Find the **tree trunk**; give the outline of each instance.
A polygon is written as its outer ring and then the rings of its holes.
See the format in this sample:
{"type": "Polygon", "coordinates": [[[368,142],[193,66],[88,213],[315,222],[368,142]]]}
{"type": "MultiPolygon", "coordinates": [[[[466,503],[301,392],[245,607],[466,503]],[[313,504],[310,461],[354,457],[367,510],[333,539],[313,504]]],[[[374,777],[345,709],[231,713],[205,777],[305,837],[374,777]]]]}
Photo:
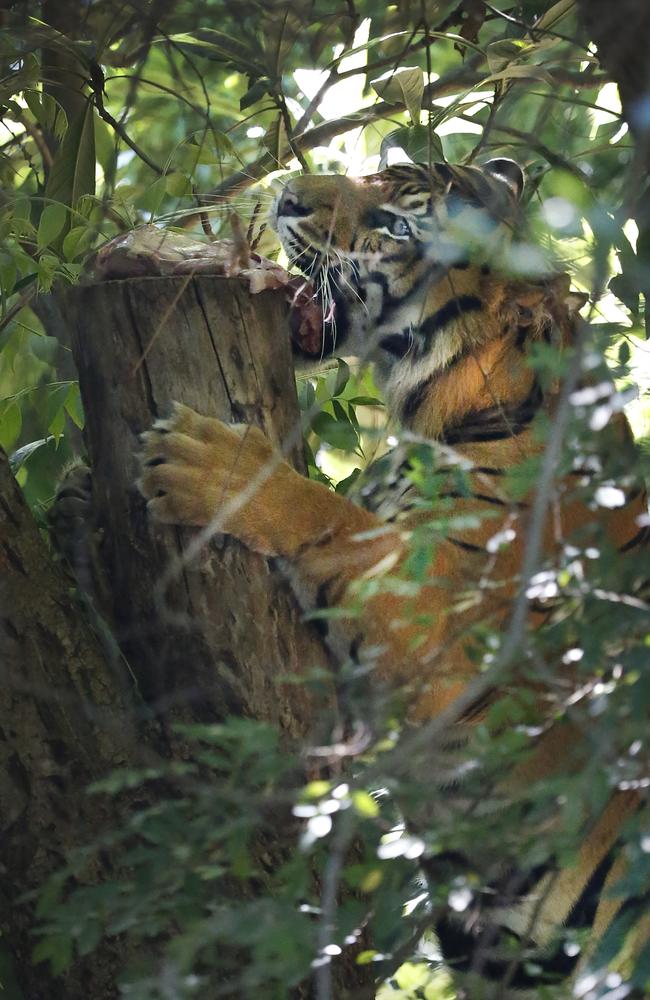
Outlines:
{"type": "Polygon", "coordinates": [[[108,670],[101,644],[84,621],[80,606],[73,597],[70,579],[54,563],[10,471],[6,456],[0,451],[0,651],[4,679],[0,689],[0,779],[2,848],[0,869],[1,937],[9,947],[25,1000],[70,1000],[90,996],[101,1000],[113,996],[117,955],[109,945],[93,958],[92,968],[80,962],[63,982],[54,982],[45,968],[32,966],[31,956],[36,940],[32,934],[33,911],[23,898],[26,892],[39,889],[47,877],[63,863],[69,848],[91,841],[107,822],[117,822],[114,801],[85,795],[85,786],[117,766],[151,764],[151,757],[136,737],[132,681],[119,661],[108,670]]]}
{"type": "MultiPolygon", "coordinates": [[[[31,965],[33,910],[21,899],[26,890],[37,890],[75,846],[92,843],[104,829],[117,826],[128,802],[84,794],[86,785],[117,767],[137,767],[188,752],[171,726],[176,721],[216,721],[231,713],[274,722],[294,748],[333,710],[331,692],[316,700],[303,685],[284,682],[329,661],[314,629],[302,623],[292,593],[272,564],[229,539],[215,538],[203,553],[188,560],[184,553],[193,533],[149,524],[136,483],[138,436],[176,398],[206,413],[259,423],[299,469],[303,464],[299,418],[282,295],[269,292],[252,298],[242,283],[224,279],[150,278],[79,287],[60,295],[61,312],[70,326],[86,414],[86,442],[93,469],[93,497],[109,600],[103,610],[121,649],[88,627],[68,576],[53,562],[4,460],[0,464],[0,560],[2,564],[2,653],[7,677],[0,693],[0,752],[2,756],[3,841],[0,876],[3,910],[2,934],[11,951],[25,1000],[108,1000],[117,996],[116,980],[128,957],[125,942],[106,941],[87,959],[77,959],[63,977],[54,978],[47,967],[31,965]]],[[[346,955],[335,970],[336,996],[354,996],[372,981],[368,970],[346,955]]],[[[291,847],[286,835],[277,839],[277,855],[291,847]]],[[[308,982],[292,996],[310,996],[308,982]]]]}

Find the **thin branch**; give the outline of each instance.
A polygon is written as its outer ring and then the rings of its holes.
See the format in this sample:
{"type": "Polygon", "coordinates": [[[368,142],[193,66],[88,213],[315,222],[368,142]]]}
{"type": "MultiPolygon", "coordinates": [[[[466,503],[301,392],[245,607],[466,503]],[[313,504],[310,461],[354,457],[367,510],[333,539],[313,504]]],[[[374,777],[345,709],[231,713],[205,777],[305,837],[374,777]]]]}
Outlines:
{"type": "Polygon", "coordinates": [[[103,90],[104,78],[97,66],[99,72],[97,79],[94,74],[91,83],[94,102],[100,117],[107,123],[129,148],[152,170],[161,177],[165,171],[143,151],[128,134],[122,123],[117,121],[105,107],[103,99],[103,90]]]}
{"type": "Polygon", "coordinates": [[[325,950],[331,945],[336,923],[336,908],[341,876],[347,853],[355,833],[355,825],[352,809],[339,816],[338,827],[333,838],[323,874],[320,908],[321,912],[317,934],[317,953],[315,973],[315,1000],[333,1000],[332,983],[332,956],[325,950]]]}
{"type": "Polygon", "coordinates": [[[0,321],[0,333],[4,330],[25,306],[27,306],[36,293],[37,289],[37,283],[35,279],[32,284],[24,291],[20,293],[19,297],[12,307],[5,314],[0,321]]]}

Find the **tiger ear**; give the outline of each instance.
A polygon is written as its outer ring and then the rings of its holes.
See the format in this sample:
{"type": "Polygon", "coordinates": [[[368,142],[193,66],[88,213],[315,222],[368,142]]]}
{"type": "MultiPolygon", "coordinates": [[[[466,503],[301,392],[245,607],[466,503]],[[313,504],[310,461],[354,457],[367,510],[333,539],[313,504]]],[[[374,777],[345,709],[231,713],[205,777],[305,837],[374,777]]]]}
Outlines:
{"type": "Polygon", "coordinates": [[[569,291],[565,297],[564,301],[568,311],[569,316],[573,317],[589,300],[589,296],[588,294],[575,291],[569,291]]]}
{"type": "Polygon", "coordinates": [[[522,169],[514,160],[507,158],[494,158],[483,164],[481,169],[486,173],[497,178],[508,186],[517,201],[521,198],[524,189],[525,179],[524,173],[522,169]]]}

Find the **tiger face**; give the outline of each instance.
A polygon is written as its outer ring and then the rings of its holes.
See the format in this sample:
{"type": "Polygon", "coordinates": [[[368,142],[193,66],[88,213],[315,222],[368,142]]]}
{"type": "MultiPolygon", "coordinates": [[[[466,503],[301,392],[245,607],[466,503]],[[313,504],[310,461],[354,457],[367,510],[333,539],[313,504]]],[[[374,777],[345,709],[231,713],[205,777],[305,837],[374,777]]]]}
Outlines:
{"type": "Polygon", "coordinates": [[[513,161],[499,158],[481,167],[398,165],[372,175],[355,179],[340,175],[296,177],[287,184],[277,201],[272,222],[291,261],[318,285],[326,317],[331,317],[333,346],[377,359],[376,347],[394,356],[411,343],[421,324],[424,304],[430,288],[452,269],[460,270],[494,256],[495,241],[508,233],[516,213],[516,205],[523,188],[523,173],[513,161]],[[370,342],[368,332],[376,333],[370,342]]]}
{"type": "MultiPolygon", "coordinates": [[[[482,166],[398,165],[372,175],[355,179],[340,175],[295,177],[287,184],[277,201],[272,221],[290,258],[316,286],[324,317],[322,342],[313,357],[342,352],[374,363],[375,374],[393,414],[409,427],[439,437],[444,425],[484,407],[485,375],[494,372],[495,384],[489,389],[490,406],[511,395],[515,374],[525,399],[533,386],[521,352],[513,348],[531,331],[545,329],[546,318],[536,321],[528,304],[520,308],[518,294],[504,277],[490,273],[510,243],[524,182],[522,170],[510,159],[496,159],[482,166]],[[442,397],[439,377],[470,356],[474,359],[473,382],[476,392],[454,404],[454,415],[442,397]],[[512,356],[505,359],[501,344],[506,339],[513,347],[512,356]]],[[[455,377],[454,386],[469,382],[455,377]]]]}

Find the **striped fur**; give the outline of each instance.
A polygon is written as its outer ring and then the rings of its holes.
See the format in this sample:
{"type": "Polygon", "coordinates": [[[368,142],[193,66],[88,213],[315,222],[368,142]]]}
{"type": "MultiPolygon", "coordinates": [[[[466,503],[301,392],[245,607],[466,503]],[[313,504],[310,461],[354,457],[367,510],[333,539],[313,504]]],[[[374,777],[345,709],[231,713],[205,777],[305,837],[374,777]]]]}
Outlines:
{"type": "MultiPolygon", "coordinates": [[[[439,541],[424,586],[414,595],[379,587],[369,590],[361,606],[354,600],[360,582],[399,572],[409,555],[408,535],[429,522],[432,515],[402,471],[409,456],[392,455],[359,484],[357,504],[297,475],[275,455],[264,435],[255,428],[231,428],[179,406],[174,417],[147,435],[142,489],[153,515],[166,522],[217,526],[255,549],[282,559],[304,603],[349,608],[350,616],[328,621],[328,640],[338,655],[372,665],[375,681],[399,685],[409,698],[413,719],[433,718],[462,692],[477,672],[464,640],[468,628],[479,620],[500,627],[507,621],[523,556],[531,496],[513,504],[502,488],[505,471],[541,450],[530,424],[541,407],[552,413],[554,394],[544,394],[526,360],[528,347],[538,339],[562,349],[573,337],[575,300],[564,275],[550,275],[539,281],[505,277],[523,179],[515,164],[500,159],[482,167],[398,166],[366,178],[304,176],[291,181],[277,203],[275,225],[290,256],[319,286],[326,318],[322,351],[355,354],[373,363],[393,415],[415,434],[454,448],[455,458],[467,471],[469,491],[455,489],[452,478],[440,499],[460,517],[482,515],[474,526],[439,541]],[[476,585],[477,601],[456,611],[454,599],[476,585]],[[511,544],[498,548],[492,539],[505,532],[511,544]],[[478,586],[487,576],[499,586],[478,586]]],[[[558,990],[576,963],[554,943],[559,925],[606,928],[617,906],[599,897],[613,870],[621,825],[638,807],[635,793],[620,793],[589,823],[575,868],[511,873],[482,912],[451,916],[439,926],[440,939],[462,995],[476,1000],[526,996],[540,982],[558,990]],[[513,941],[534,950],[538,972],[511,961],[513,941]]],[[[544,528],[545,551],[551,555],[566,538],[608,537],[621,551],[636,549],[648,540],[637,518],[646,511],[644,494],[633,490],[624,508],[594,512],[576,493],[574,476],[557,485],[563,501],[544,528]]],[[[568,725],[549,729],[531,758],[509,778],[510,788],[542,779],[576,756],[577,736],[568,725]]],[[[629,430],[622,414],[609,427],[621,449],[629,447],[629,430]]],[[[549,606],[532,602],[531,617],[541,621],[549,606]]],[[[481,718],[489,699],[467,714],[469,723],[481,718]]],[[[461,871],[477,859],[450,858],[461,871]]]]}

